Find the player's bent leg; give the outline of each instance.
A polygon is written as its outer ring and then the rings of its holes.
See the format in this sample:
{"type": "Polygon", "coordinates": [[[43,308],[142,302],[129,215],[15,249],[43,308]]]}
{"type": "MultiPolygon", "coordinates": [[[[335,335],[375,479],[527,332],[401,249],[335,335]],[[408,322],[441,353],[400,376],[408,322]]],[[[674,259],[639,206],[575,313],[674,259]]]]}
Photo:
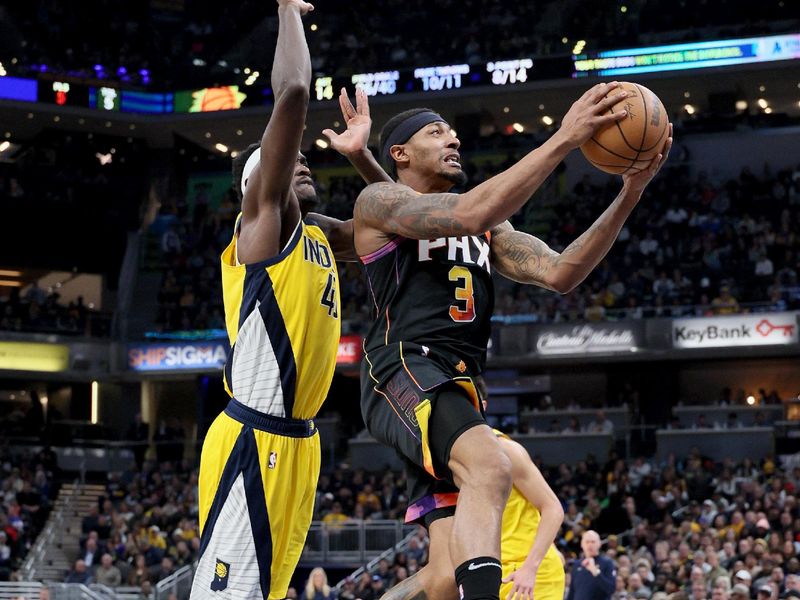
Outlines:
{"type": "Polygon", "coordinates": [[[472,428],[461,434],[452,446],[448,465],[453,474],[459,493],[450,551],[453,563],[457,565],[475,556],[500,556],[500,547],[502,516],[510,491],[512,482],[510,461],[504,453],[491,429],[486,424],[472,428]]]}
{"type": "Polygon", "coordinates": [[[468,429],[460,435],[451,448],[449,465],[459,492],[450,544],[450,553],[455,566],[455,577],[460,597],[464,600],[498,600],[501,583],[500,547],[502,516],[511,488],[511,464],[490,428],[484,424],[468,429]]]}
{"type": "Polygon", "coordinates": [[[432,522],[429,527],[430,544],[428,553],[429,559],[428,564],[415,574],[392,588],[380,600],[458,600],[458,593],[453,572],[454,568],[449,556],[449,539],[452,531],[453,517],[446,517],[432,522]]]}

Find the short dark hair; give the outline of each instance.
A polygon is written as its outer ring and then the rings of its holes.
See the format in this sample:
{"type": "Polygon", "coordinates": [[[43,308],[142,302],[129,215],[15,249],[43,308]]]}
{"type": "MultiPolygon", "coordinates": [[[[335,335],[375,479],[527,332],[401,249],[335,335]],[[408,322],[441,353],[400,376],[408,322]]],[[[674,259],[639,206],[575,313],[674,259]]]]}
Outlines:
{"type": "Polygon", "coordinates": [[[243,195],[241,187],[241,181],[244,168],[246,163],[249,158],[256,150],[260,148],[260,143],[253,143],[235,157],[232,162],[232,169],[233,187],[236,195],[240,202],[243,200],[243,195]]]}
{"type": "MultiPolygon", "coordinates": [[[[414,108],[401,112],[390,119],[384,125],[379,135],[379,152],[383,153],[384,142],[390,137],[393,132],[402,122],[411,117],[423,112],[435,112],[428,108],[414,108]]],[[[382,157],[384,167],[392,178],[397,178],[397,171],[395,161],[389,156],[388,158],[382,157]]]]}

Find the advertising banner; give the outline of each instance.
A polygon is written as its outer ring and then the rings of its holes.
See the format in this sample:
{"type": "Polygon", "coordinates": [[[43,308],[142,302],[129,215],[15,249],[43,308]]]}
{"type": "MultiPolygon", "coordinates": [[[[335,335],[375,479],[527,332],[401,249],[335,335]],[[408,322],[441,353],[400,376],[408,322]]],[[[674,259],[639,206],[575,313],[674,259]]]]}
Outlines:
{"type": "Polygon", "coordinates": [[[798,343],[797,313],[776,313],[750,314],[684,319],[675,319],[672,323],[672,340],[674,348],[699,348],[786,345],[798,343]]]}

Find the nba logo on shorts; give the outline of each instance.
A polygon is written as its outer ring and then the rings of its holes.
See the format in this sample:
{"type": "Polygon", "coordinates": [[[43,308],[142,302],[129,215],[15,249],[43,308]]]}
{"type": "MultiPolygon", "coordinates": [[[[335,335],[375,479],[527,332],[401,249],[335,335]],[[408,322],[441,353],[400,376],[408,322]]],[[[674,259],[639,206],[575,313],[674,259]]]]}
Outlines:
{"type": "Polygon", "coordinates": [[[274,451],[272,451],[269,456],[268,463],[268,468],[270,469],[274,469],[276,465],[277,459],[277,453],[274,451]]]}
{"type": "Polygon", "coordinates": [[[224,562],[217,558],[216,561],[214,576],[211,583],[210,589],[213,591],[221,591],[227,588],[230,564],[224,562]]]}

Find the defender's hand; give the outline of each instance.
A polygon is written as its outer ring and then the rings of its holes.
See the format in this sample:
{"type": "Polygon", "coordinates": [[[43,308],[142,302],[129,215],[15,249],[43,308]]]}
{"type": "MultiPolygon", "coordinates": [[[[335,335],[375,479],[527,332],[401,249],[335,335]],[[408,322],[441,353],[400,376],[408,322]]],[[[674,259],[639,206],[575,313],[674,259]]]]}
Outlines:
{"type": "Polygon", "coordinates": [[[511,573],[501,581],[504,583],[513,582],[513,585],[506,598],[500,600],[533,600],[537,569],[531,568],[523,564],[518,570],[511,573]]]}
{"type": "Polygon", "coordinates": [[[372,123],[370,113],[367,94],[362,88],[356,88],[356,108],[352,105],[345,88],[341,89],[339,100],[343,120],[347,128],[343,133],[339,134],[330,129],[325,129],[322,133],[328,138],[333,149],[346,156],[361,152],[367,148],[372,123]]]}
{"type": "Polygon", "coordinates": [[[566,144],[572,149],[577,148],[590,139],[597,130],[612,123],[620,121],[626,117],[627,111],[623,110],[607,114],[608,110],[628,95],[626,91],[614,91],[620,86],[618,82],[598,84],[589,89],[583,96],[574,103],[562,120],[561,127],[555,135],[561,137],[566,144]]]}

